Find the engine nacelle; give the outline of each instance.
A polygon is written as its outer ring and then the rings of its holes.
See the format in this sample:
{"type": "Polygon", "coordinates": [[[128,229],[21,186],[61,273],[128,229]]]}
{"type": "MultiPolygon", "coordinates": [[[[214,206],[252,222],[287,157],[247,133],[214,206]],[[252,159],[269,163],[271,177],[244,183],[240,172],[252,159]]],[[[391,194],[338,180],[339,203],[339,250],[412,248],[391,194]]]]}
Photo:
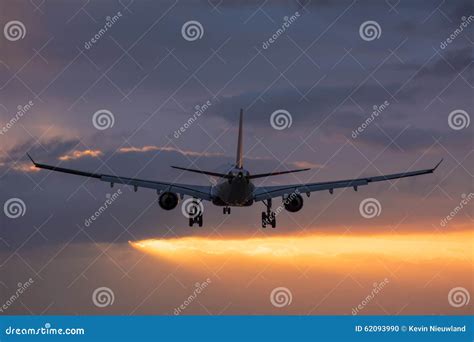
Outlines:
{"type": "Polygon", "coordinates": [[[158,201],[161,208],[165,210],[171,210],[175,208],[178,204],[179,198],[178,200],[178,196],[176,193],[168,192],[164,192],[159,196],[159,200],[158,201]]]}
{"type": "Polygon", "coordinates": [[[287,211],[292,212],[296,212],[302,209],[303,205],[303,199],[301,195],[300,194],[292,193],[284,200],[284,206],[287,211]]]}

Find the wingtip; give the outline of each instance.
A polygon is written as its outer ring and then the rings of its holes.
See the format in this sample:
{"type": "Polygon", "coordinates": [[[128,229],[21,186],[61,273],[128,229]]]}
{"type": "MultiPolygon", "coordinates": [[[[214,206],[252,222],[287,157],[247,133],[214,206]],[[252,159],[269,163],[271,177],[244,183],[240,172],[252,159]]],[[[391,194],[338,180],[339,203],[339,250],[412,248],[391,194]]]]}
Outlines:
{"type": "Polygon", "coordinates": [[[37,164],[36,163],[33,159],[29,153],[26,153],[31,162],[36,166],[37,164]]]}
{"type": "Polygon", "coordinates": [[[432,170],[435,171],[443,161],[444,158],[442,158],[434,167],[432,170]]]}

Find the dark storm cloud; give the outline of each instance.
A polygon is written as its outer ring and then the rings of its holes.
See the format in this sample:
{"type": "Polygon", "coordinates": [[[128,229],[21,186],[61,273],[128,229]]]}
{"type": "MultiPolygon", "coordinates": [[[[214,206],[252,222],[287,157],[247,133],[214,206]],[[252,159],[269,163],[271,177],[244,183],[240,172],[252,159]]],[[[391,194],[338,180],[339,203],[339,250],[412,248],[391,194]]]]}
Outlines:
{"type": "MultiPolygon", "coordinates": [[[[330,114],[340,108],[345,110],[350,109],[354,115],[360,114],[361,108],[365,111],[371,111],[373,106],[382,104],[389,96],[384,89],[374,84],[366,84],[356,91],[355,86],[337,86],[323,85],[314,89],[303,87],[299,89],[302,94],[307,93],[304,99],[294,88],[275,89],[262,94],[257,92],[243,93],[239,95],[221,99],[217,105],[211,109],[210,113],[228,118],[230,122],[235,122],[235,109],[241,107],[250,107],[246,116],[246,120],[264,125],[269,128],[269,116],[278,109],[284,109],[289,111],[293,118],[293,125],[307,125],[308,121],[316,124],[320,122],[330,114]],[[356,104],[349,99],[350,95],[356,104]]],[[[408,93],[400,95],[400,100],[412,102],[416,94],[408,93]]],[[[386,84],[385,88],[390,92],[394,92],[401,84],[386,84]]]]}
{"type": "MultiPolygon", "coordinates": [[[[47,243],[37,233],[26,247],[67,241],[79,232],[75,239],[87,242],[89,238],[77,228],[103,203],[106,194],[118,190],[105,183],[44,171],[33,173],[10,168],[17,163],[28,163],[25,154],[28,150],[40,162],[59,163],[58,158],[75,150],[100,150],[103,155],[60,162],[65,167],[157,180],[206,184],[207,178],[173,172],[169,165],[194,166],[211,170],[232,163],[234,158],[236,118],[239,108],[246,108],[246,147],[252,146],[254,136],[262,137],[267,150],[258,145],[245,163],[252,170],[264,171],[289,167],[298,161],[329,165],[306,174],[269,180],[267,184],[335,179],[355,176],[368,165],[352,150],[333,156],[336,150],[348,139],[365,153],[382,150],[391,142],[377,125],[393,138],[409,124],[408,129],[395,141],[403,152],[392,143],[377,166],[387,172],[410,166],[437,138],[461,161],[465,151],[470,149],[469,131],[452,131],[447,124],[447,115],[455,108],[472,108],[471,89],[461,78],[439,94],[458,73],[472,62],[472,48],[462,35],[449,48],[440,52],[446,60],[436,56],[420,70],[434,51],[472,6],[466,1],[445,2],[441,8],[451,21],[438,12],[423,22],[438,4],[406,1],[398,4],[395,11],[385,2],[278,1],[264,3],[263,12],[257,9],[262,2],[133,2],[128,10],[118,1],[88,2],[84,8],[92,17],[80,10],[81,3],[44,5],[40,16],[27,1],[2,3],[2,18],[21,16],[29,28],[25,40],[14,43],[1,39],[0,59],[10,67],[0,67],[0,87],[18,71],[21,81],[15,78],[0,90],[1,102],[10,110],[0,114],[1,123],[11,120],[11,109],[40,93],[32,112],[2,138],[1,204],[10,197],[21,197],[27,204],[27,215],[16,221],[1,215],[2,236],[13,248],[21,244],[43,221],[47,243]],[[210,151],[222,155],[198,157],[168,150],[153,150],[141,153],[114,153],[122,147],[165,146],[169,136],[189,118],[195,105],[212,101],[210,108],[172,147],[201,152],[221,133],[226,133],[210,151]],[[115,127],[99,133],[91,124],[92,113],[105,107],[115,113],[115,127]],[[292,129],[276,132],[269,125],[269,114],[278,109],[288,110],[294,119],[292,129]],[[390,100],[390,107],[354,141],[350,133],[368,118],[373,107],[390,100]],[[280,28],[284,17],[298,10],[303,14],[268,50],[261,45],[280,28]],[[194,42],[183,40],[180,27],[188,20],[199,20],[204,28],[203,38],[194,42]],[[367,20],[377,20],[382,28],[381,38],[367,43],[358,34],[360,24],[367,20]],[[124,15],[89,51],[84,46],[103,26],[106,18],[119,11],[124,15]],[[23,70],[19,70],[51,36],[51,42],[23,70]],[[406,43],[379,68],[381,61],[406,38],[406,43]],[[271,159],[275,155],[282,159],[291,153],[291,158],[282,164],[271,159]],[[301,143],[319,125],[318,132],[301,143]],[[20,125],[24,126],[35,138],[30,138],[20,125]],[[54,135],[46,129],[53,125],[54,135]]],[[[123,186],[123,195],[87,232],[94,240],[111,242],[165,235],[167,226],[176,227],[176,235],[199,234],[186,228],[186,220],[179,211],[165,212],[158,209],[155,192],[141,188],[137,194],[123,186]],[[132,233],[123,233],[122,225],[132,233]]],[[[332,225],[354,219],[360,194],[349,193],[321,215],[320,224],[332,225]],[[341,214],[340,206],[356,209],[341,214]]],[[[230,217],[225,233],[254,231],[262,208],[258,205],[230,217]]],[[[421,180],[414,185],[401,186],[397,198],[420,198],[432,182],[421,180]]],[[[217,228],[222,222],[221,210],[208,205],[206,209],[206,225],[217,228]]],[[[306,208],[322,210],[331,199],[327,193],[309,198],[306,208]]],[[[384,184],[368,190],[364,194],[393,195],[384,184]]],[[[463,177],[457,177],[445,187],[452,192],[462,188],[463,177]]],[[[296,218],[304,224],[314,219],[314,211],[308,209],[296,218]]],[[[387,213],[394,217],[404,208],[400,200],[387,213]]],[[[294,222],[288,216],[282,216],[283,231],[294,222]]],[[[436,148],[427,163],[445,154],[436,148]]],[[[473,84],[469,67],[463,75],[473,84]]],[[[363,174],[378,174],[378,170],[368,169],[363,174]]],[[[434,215],[427,204],[425,216],[434,215]]]]}
{"type": "Polygon", "coordinates": [[[431,77],[441,78],[442,77],[452,77],[454,73],[459,73],[463,72],[468,78],[469,76],[474,55],[472,49],[466,46],[465,48],[453,50],[447,50],[446,52],[440,51],[441,55],[434,59],[433,63],[428,64],[426,67],[422,68],[422,65],[416,64],[397,66],[397,69],[402,70],[410,70],[414,72],[419,71],[416,76],[417,79],[421,79],[431,77]]]}
{"type": "Polygon", "coordinates": [[[459,2],[453,1],[452,7],[449,10],[450,17],[452,17],[456,19],[459,19],[463,17],[463,16],[468,17],[468,16],[473,14],[474,12],[474,5],[472,1],[466,0],[464,0],[459,2]]]}
{"type": "MultiPolygon", "coordinates": [[[[34,172],[25,152],[29,152],[36,161],[80,170],[160,181],[208,185],[208,177],[171,169],[171,165],[221,171],[234,163],[238,109],[245,108],[244,165],[252,173],[312,166],[310,171],[263,180],[258,185],[275,185],[325,181],[377,175],[431,167],[443,157],[444,161],[435,174],[351,189],[320,192],[304,198],[304,207],[299,213],[280,212],[277,229],[264,231],[261,236],[320,232],[358,236],[360,232],[438,231],[439,221],[460,203],[461,195],[472,190],[472,125],[456,132],[448,126],[448,114],[458,108],[472,114],[472,24],[445,49],[438,47],[459,25],[462,17],[473,14],[472,1],[331,1],[327,0],[227,1],[59,1],[43,2],[0,1],[0,32],[8,20],[21,20],[27,28],[25,39],[10,43],[0,34],[0,128],[13,118],[17,106],[34,100],[34,107],[0,138],[0,289],[9,291],[32,276],[36,284],[7,313],[16,314],[40,313],[57,314],[101,314],[105,313],[168,314],[187,297],[197,279],[194,270],[140,254],[126,243],[147,238],[253,236],[259,233],[262,202],[247,208],[233,208],[231,215],[222,215],[222,208],[204,202],[204,228],[190,227],[179,206],[173,211],[160,210],[155,190],[139,188],[136,193],[129,187],[43,170],[34,172]],[[116,304],[105,310],[92,305],[91,294],[98,286],[110,286],[116,293],[116,304]],[[368,221],[359,214],[359,203],[370,196],[382,202],[381,216],[368,221]],[[294,124],[281,132],[273,129],[268,119],[277,108],[290,111],[294,124]],[[114,126],[101,132],[94,127],[91,116],[99,109],[111,110],[115,119],[114,126]],[[181,37],[182,24],[197,19],[204,28],[202,39],[190,42],[181,37]],[[359,25],[368,20],[378,21],[382,31],[378,40],[364,41],[359,35],[359,25]],[[13,220],[4,214],[2,205],[12,198],[20,198],[27,206],[24,215],[13,220]],[[191,118],[196,107],[209,100],[213,104],[177,139],[172,134],[191,118]],[[298,11],[302,15],[266,49],[262,44],[280,30],[285,18],[298,11]],[[103,28],[107,17],[121,11],[122,17],[88,49],[84,46],[103,28]],[[386,100],[391,104],[354,139],[351,134],[386,100]],[[90,224],[85,223],[114,193],[120,196],[90,224]],[[137,309],[143,295],[153,294],[137,309]]],[[[232,283],[216,280],[210,293],[199,299],[214,313],[223,310],[231,293],[240,291],[234,280],[241,277],[239,259],[234,269],[220,268],[217,272],[231,273],[232,283]]],[[[239,302],[231,313],[249,313],[248,301],[259,307],[270,276],[258,283],[257,294],[239,302]]],[[[456,217],[449,229],[457,229],[456,223],[470,223],[467,209],[456,217]]],[[[321,278],[323,270],[313,270],[314,279],[334,278],[332,274],[321,278]]],[[[325,312],[340,314],[336,300],[325,312]]],[[[298,279],[291,267],[282,272],[292,279],[298,279]]],[[[337,284],[340,275],[325,283],[324,289],[337,284]]],[[[204,280],[210,271],[198,261],[204,280]]],[[[187,313],[202,313],[198,304],[187,313]]],[[[280,198],[274,199],[274,206],[283,204],[280,198]]],[[[299,305],[290,309],[301,315],[299,305]]],[[[251,270],[249,279],[259,272],[251,270]]]]}
{"type": "Polygon", "coordinates": [[[442,152],[441,148],[435,144],[439,140],[441,144],[451,149],[460,150],[468,146],[472,143],[472,132],[467,131],[463,132],[448,131],[444,132],[437,131],[420,128],[412,127],[405,130],[401,127],[384,127],[382,131],[374,127],[367,132],[360,135],[359,140],[369,146],[377,146],[384,147],[390,144],[389,148],[394,151],[402,152],[422,152],[432,148],[432,150],[442,152]],[[391,144],[392,138],[399,136],[395,142],[391,144]]]}

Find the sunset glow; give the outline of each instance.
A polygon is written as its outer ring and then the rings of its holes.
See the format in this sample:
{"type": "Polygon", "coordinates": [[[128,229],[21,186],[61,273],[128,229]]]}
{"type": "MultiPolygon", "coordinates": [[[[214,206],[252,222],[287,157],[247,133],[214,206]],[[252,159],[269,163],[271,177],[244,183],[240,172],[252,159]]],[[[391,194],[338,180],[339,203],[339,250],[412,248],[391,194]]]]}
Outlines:
{"type": "Polygon", "coordinates": [[[303,258],[337,258],[346,255],[376,255],[394,258],[410,258],[414,260],[430,260],[440,258],[469,259],[472,255],[472,245],[473,233],[469,231],[463,232],[447,233],[386,234],[370,235],[333,235],[315,234],[303,236],[287,236],[239,239],[191,237],[172,239],[151,239],[134,242],[130,242],[131,246],[141,251],[166,257],[177,258],[194,254],[213,256],[241,256],[280,259],[299,257],[303,258]]]}

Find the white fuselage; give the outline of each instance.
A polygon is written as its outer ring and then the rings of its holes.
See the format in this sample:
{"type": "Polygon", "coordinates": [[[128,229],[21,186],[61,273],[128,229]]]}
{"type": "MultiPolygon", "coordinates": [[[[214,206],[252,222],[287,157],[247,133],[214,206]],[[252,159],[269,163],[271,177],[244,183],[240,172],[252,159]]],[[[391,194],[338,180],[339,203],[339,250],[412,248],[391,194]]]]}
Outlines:
{"type": "Polygon", "coordinates": [[[235,168],[228,173],[234,176],[230,179],[223,178],[217,185],[213,186],[211,191],[214,204],[224,206],[250,206],[253,202],[253,192],[255,187],[248,177],[249,176],[249,172],[243,169],[235,168]]]}

